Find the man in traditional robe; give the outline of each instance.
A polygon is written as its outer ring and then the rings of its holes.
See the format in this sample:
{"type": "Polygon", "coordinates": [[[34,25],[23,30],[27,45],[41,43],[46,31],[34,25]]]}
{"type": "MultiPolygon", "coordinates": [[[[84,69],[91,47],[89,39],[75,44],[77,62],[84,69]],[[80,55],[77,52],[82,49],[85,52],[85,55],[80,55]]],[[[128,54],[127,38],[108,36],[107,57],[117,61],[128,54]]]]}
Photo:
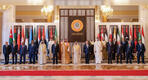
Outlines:
{"type": "Polygon", "coordinates": [[[80,64],[81,62],[81,47],[80,46],[76,41],[73,46],[72,51],[73,63],[76,64],[80,64]]]}
{"type": "Polygon", "coordinates": [[[98,38],[95,42],[94,47],[95,60],[96,64],[101,63],[102,59],[102,45],[100,41],[99,40],[98,38]]]}
{"type": "Polygon", "coordinates": [[[107,56],[106,45],[107,42],[104,40],[104,37],[102,41],[101,40],[102,48],[102,58],[103,60],[107,60],[107,56]]]}
{"type": "Polygon", "coordinates": [[[52,46],[54,43],[54,42],[51,38],[50,41],[48,43],[48,47],[49,55],[48,53],[49,59],[52,59],[53,55],[52,57],[52,46]]]}
{"type": "Polygon", "coordinates": [[[90,56],[90,46],[88,42],[89,41],[86,41],[83,47],[83,51],[85,54],[85,63],[88,64],[89,64],[90,56]]]}
{"type": "Polygon", "coordinates": [[[45,64],[46,62],[46,57],[47,53],[46,44],[45,45],[44,41],[41,41],[40,46],[39,44],[39,49],[38,53],[39,51],[38,58],[38,63],[41,64],[45,64]]]}
{"type": "Polygon", "coordinates": [[[66,39],[65,42],[62,42],[61,47],[61,60],[62,64],[69,64],[70,62],[70,45],[66,39]]]}
{"type": "Polygon", "coordinates": [[[58,43],[55,41],[54,42],[53,46],[52,44],[52,48],[53,60],[53,64],[56,64],[54,63],[58,64],[58,59],[59,47],[58,43]]]}
{"type": "Polygon", "coordinates": [[[11,52],[11,46],[7,44],[9,43],[7,41],[4,46],[3,44],[3,52],[5,60],[5,64],[8,64],[9,62],[9,55],[11,52]]]}

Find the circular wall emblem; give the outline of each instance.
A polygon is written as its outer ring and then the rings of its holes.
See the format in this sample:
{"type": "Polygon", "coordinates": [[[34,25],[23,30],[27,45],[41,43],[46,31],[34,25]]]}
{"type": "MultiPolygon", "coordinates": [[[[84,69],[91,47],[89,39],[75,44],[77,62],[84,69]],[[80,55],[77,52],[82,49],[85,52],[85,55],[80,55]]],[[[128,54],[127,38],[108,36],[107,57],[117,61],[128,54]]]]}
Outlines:
{"type": "Polygon", "coordinates": [[[82,21],[77,19],[78,20],[74,20],[71,25],[72,30],[76,32],[78,32],[82,30],[83,29],[83,25],[82,21]]]}

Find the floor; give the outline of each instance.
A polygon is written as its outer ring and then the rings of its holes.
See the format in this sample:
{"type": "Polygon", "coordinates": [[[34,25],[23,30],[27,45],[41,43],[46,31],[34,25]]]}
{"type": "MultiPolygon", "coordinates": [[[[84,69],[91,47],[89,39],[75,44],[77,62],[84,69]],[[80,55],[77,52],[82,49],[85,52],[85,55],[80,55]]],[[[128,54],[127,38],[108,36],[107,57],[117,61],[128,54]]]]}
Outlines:
{"type": "Polygon", "coordinates": [[[18,76],[20,77],[16,76],[11,76],[13,77],[6,76],[2,76],[1,75],[0,80],[148,80],[148,77],[146,76],[55,76],[57,77],[53,76],[18,76]]]}

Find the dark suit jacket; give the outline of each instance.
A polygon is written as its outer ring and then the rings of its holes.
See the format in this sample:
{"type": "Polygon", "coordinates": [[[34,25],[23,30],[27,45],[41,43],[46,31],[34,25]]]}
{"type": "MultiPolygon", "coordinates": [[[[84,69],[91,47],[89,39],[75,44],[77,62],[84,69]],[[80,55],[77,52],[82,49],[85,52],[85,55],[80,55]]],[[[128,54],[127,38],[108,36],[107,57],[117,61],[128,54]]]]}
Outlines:
{"type": "Polygon", "coordinates": [[[86,44],[85,43],[83,47],[83,51],[85,54],[89,54],[90,52],[90,45],[88,45],[88,48],[86,44]]]}
{"type": "Polygon", "coordinates": [[[135,45],[134,40],[132,40],[131,43],[133,49],[134,51],[135,45]]]}
{"type": "Polygon", "coordinates": [[[123,50],[123,49],[122,45],[119,46],[118,44],[117,49],[117,54],[122,54],[123,50]]]}
{"type": "Polygon", "coordinates": [[[113,43],[113,52],[116,53],[118,45],[117,46],[117,41],[116,41],[114,42],[113,43]]]}
{"type": "Polygon", "coordinates": [[[132,46],[127,45],[126,51],[126,55],[127,53],[131,53],[132,55],[133,50],[133,46],[131,45],[132,46]]]}
{"type": "Polygon", "coordinates": [[[34,43],[36,51],[35,49],[36,54],[37,52],[38,54],[38,48],[39,46],[38,41],[35,41],[34,43]]]}
{"type": "Polygon", "coordinates": [[[113,48],[113,43],[111,42],[110,44],[108,41],[106,45],[108,47],[106,48],[108,53],[109,54],[113,52],[114,46],[113,48]]]}
{"type": "Polygon", "coordinates": [[[12,44],[11,48],[12,54],[13,54],[17,53],[18,47],[17,45],[13,46],[12,44]]]}
{"type": "Polygon", "coordinates": [[[140,53],[144,53],[145,51],[145,46],[142,42],[141,47],[140,44],[137,44],[136,48],[139,54],[140,53]]]}
{"type": "Polygon", "coordinates": [[[26,54],[27,52],[27,46],[26,45],[22,46],[21,44],[20,49],[20,54],[26,54]]]}
{"type": "Polygon", "coordinates": [[[34,44],[33,47],[30,43],[28,48],[29,52],[29,55],[33,54],[34,52],[35,54],[36,48],[34,44]]]}
{"type": "Polygon", "coordinates": [[[11,46],[9,44],[6,48],[6,45],[3,45],[3,52],[4,56],[7,55],[9,55],[11,52],[11,46]]]}
{"type": "Polygon", "coordinates": [[[121,44],[123,47],[123,52],[126,52],[127,47],[126,49],[128,43],[126,42],[128,41],[123,41],[125,42],[121,42],[121,44]]]}
{"type": "Polygon", "coordinates": [[[57,54],[59,51],[59,45],[57,44],[55,45],[54,43],[52,46],[52,52],[53,54],[57,54]]]}

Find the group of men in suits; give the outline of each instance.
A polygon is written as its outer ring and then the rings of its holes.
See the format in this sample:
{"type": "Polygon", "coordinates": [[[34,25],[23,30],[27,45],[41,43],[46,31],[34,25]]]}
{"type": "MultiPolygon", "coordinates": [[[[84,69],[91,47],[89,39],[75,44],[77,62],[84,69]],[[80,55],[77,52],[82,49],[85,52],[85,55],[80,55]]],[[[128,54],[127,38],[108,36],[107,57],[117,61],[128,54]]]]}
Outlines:
{"type": "MultiPolygon", "coordinates": [[[[26,54],[29,53],[29,57],[28,55],[29,60],[29,64],[35,64],[37,62],[38,58],[38,46],[39,48],[38,42],[34,42],[32,39],[31,44],[30,43],[27,48],[27,44],[26,46],[24,42],[22,42],[21,46],[20,44],[20,49],[14,40],[13,44],[8,44],[8,42],[5,42],[4,46],[3,44],[3,52],[5,60],[5,64],[8,64],[9,62],[9,56],[12,52],[12,64],[17,64],[18,56],[17,54],[19,54],[19,59],[20,59],[19,63],[22,64],[22,63],[25,64],[26,62],[26,56],[27,58],[26,54]]],[[[58,63],[58,55],[57,57],[59,50],[59,46],[55,40],[52,46],[52,50],[51,48],[53,55],[53,64],[58,63]]]]}
{"type": "MultiPolygon", "coordinates": [[[[122,60],[126,60],[126,64],[130,63],[131,65],[132,63],[133,58],[134,60],[134,54],[133,54],[135,51],[136,49],[137,61],[138,65],[140,62],[140,58],[142,59],[142,63],[145,64],[144,57],[145,50],[145,46],[143,42],[142,44],[142,40],[138,40],[138,44],[136,45],[135,46],[134,40],[131,39],[129,40],[123,38],[121,41],[118,41],[110,39],[109,40],[106,44],[106,48],[108,59],[108,64],[112,64],[112,60],[113,60],[117,59],[116,60],[117,65],[120,61],[120,64],[122,64],[122,60]]],[[[83,47],[83,51],[85,54],[85,58],[86,64],[89,64],[90,57],[91,49],[90,51],[91,44],[88,44],[88,41],[86,41],[83,47]]],[[[101,54],[100,56],[103,57],[101,56],[102,54],[102,52],[101,52],[97,54],[101,54]]]]}
{"type": "Polygon", "coordinates": [[[27,47],[23,41],[22,43],[19,48],[15,41],[14,40],[13,44],[11,44],[9,45],[7,41],[5,44],[4,46],[3,44],[3,52],[5,59],[5,64],[8,64],[9,62],[9,56],[11,52],[12,54],[12,64],[17,64],[17,60],[18,56],[17,58],[18,54],[17,56],[18,52],[20,55],[20,59],[19,63],[22,64],[22,63],[25,64],[26,62],[26,55],[28,52],[29,49],[29,63],[31,63],[35,64],[35,61],[36,53],[38,50],[37,51],[37,46],[35,45],[33,41],[31,42],[33,43],[29,44],[28,50],[27,47]],[[33,62],[32,60],[33,58],[33,62]]]}
{"type": "MultiPolygon", "coordinates": [[[[119,59],[120,59],[120,63],[122,64],[122,60],[126,60],[127,65],[129,63],[133,64],[132,63],[133,57],[133,52],[136,47],[137,55],[137,62],[139,65],[140,61],[140,57],[142,58],[142,62],[143,64],[145,63],[144,59],[145,45],[143,44],[141,40],[140,39],[138,43],[135,47],[134,42],[133,40],[128,40],[130,41],[122,39],[121,43],[120,41],[117,41],[115,42],[111,39],[108,40],[110,41],[106,43],[106,48],[108,59],[108,64],[112,64],[112,60],[116,60],[114,59],[117,58],[117,64],[119,63],[119,59]]],[[[9,62],[9,54],[12,53],[12,64],[17,64],[17,53],[21,54],[20,55],[20,62],[18,63],[22,64],[21,63],[25,64],[26,62],[26,54],[29,53],[29,63],[31,64],[35,64],[38,59],[37,56],[38,58],[38,47],[39,45],[37,43],[32,40],[31,45],[30,43],[27,49],[27,47],[24,43],[24,41],[21,45],[19,49],[17,45],[14,40],[13,44],[9,45],[7,41],[3,47],[3,51],[5,59],[5,64],[8,64],[9,62]]],[[[51,50],[53,57],[52,56],[53,64],[58,64],[58,54],[60,50],[60,48],[57,42],[55,40],[51,47],[51,50]]],[[[83,51],[85,54],[85,63],[88,64],[89,64],[90,58],[91,54],[93,50],[90,49],[92,49],[92,45],[89,44],[89,41],[86,41],[83,47],[83,51]]]]}
{"type": "Polygon", "coordinates": [[[121,43],[120,41],[117,41],[114,43],[111,38],[107,44],[106,43],[108,55],[108,64],[112,64],[112,59],[116,59],[114,58],[115,56],[111,54],[116,53],[117,53],[117,65],[119,63],[119,59],[120,57],[120,62],[122,65],[122,60],[126,60],[126,64],[130,63],[131,64],[132,64],[132,60],[134,59],[133,53],[136,48],[137,56],[137,62],[139,65],[140,61],[140,56],[142,59],[142,63],[145,64],[144,58],[145,46],[142,42],[143,41],[139,40],[137,45],[135,45],[133,40],[126,40],[122,39],[121,43]]]}

